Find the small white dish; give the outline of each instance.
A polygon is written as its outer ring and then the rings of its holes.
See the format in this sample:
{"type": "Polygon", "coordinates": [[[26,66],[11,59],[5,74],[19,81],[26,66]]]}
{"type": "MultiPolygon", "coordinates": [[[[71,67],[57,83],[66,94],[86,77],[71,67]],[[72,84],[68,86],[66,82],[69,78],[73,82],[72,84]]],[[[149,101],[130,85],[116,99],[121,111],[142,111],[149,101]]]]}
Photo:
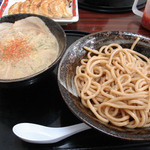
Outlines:
{"type": "MultiPolygon", "coordinates": [[[[61,25],[64,25],[76,22],[79,20],[78,5],[78,0],[72,0],[72,4],[70,8],[69,8],[71,12],[72,10],[73,16],[71,19],[62,18],[60,19],[52,19],[61,25]]],[[[19,2],[23,2],[26,0],[2,0],[2,2],[0,6],[0,17],[8,15],[8,11],[9,9],[14,3],[19,2]]]]}

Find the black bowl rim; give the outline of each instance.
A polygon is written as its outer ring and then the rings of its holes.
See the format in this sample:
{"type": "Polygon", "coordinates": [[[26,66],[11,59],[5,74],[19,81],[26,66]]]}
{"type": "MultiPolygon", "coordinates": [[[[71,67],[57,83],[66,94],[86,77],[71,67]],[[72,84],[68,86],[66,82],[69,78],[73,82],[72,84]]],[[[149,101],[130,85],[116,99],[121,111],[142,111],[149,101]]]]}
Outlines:
{"type": "Polygon", "coordinates": [[[62,63],[64,60],[71,47],[72,47],[78,43],[80,41],[89,37],[99,34],[103,34],[110,33],[119,34],[127,36],[141,37],[139,38],[146,40],[150,42],[150,38],[140,34],[124,31],[100,31],[102,32],[97,32],[89,34],[79,39],[73,43],[68,47],[61,60],[58,67],[57,78],[58,82],[58,86],[62,97],[68,107],[77,118],[88,125],[95,129],[108,135],[110,135],[114,137],[123,139],[128,140],[141,141],[145,140],[146,141],[150,140],[150,136],[148,137],[140,136],[136,137],[137,134],[135,134],[127,136],[123,133],[122,134],[122,131],[120,135],[118,135],[120,132],[114,130],[108,129],[109,128],[104,126],[106,125],[100,123],[99,126],[95,125],[99,123],[92,122],[94,121],[92,120],[88,117],[80,110],[79,110],[71,99],[70,97],[68,98],[66,97],[70,95],[68,91],[61,83],[60,75],[61,77],[60,71],[62,63]],[[62,90],[63,89],[66,91],[65,96],[62,90]],[[107,131],[105,130],[103,130],[107,128],[107,131]]]}
{"type": "Polygon", "coordinates": [[[63,32],[65,42],[64,47],[62,51],[52,64],[51,64],[47,67],[43,69],[38,72],[31,75],[20,78],[14,79],[9,79],[11,80],[7,79],[0,79],[0,83],[13,83],[25,81],[35,77],[36,76],[37,76],[43,73],[48,70],[54,66],[58,63],[65,52],[66,48],[66,34],[64,30],[61,26],[61,25],[56,22],[50,18],[49,18],[45,16],[34,14],[14,14],[10,15],[7,15],[0,18],[0,21],[5,18],[13,17],[22,16],[26,16],[23,18],[22,19],[32,16],[33,16],[37,17],[41,19],[41,18],[45,18],[45,19],[49,20],[60,28],[61,31],[62,29],[62,34],[63,32]]]}

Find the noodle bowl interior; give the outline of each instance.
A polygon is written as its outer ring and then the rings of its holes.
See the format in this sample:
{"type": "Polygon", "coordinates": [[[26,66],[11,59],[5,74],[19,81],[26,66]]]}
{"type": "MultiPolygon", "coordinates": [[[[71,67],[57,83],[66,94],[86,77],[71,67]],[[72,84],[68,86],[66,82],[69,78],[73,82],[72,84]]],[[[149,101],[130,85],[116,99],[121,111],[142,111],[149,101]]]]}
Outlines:
{"type": "Polygon", "coordinates": [[[120,127],[133,128],[150,127],[150,111],[149,113],[150,105],[150,61],[147,57],[133,50],[139,40],[139,37],[132,45],[130,49],[128,48],[123,48],[121,45],[113,43],[108,45],[103,46],[97,50],[92,49],[88,47],[82,47],[88,51],[87,57],[81,60],[81,65],[76,67],[76,74],[74,78],[74,82],[79,96],[83,105],[91,110],[91,111],[100,122],[109,123],[115,126],[120,127]]]}
{"type": "Polygon", "coordinates": [[[9,22],[0,23],[0,31],[1,35],[0,39],[0,79],[7,79],[5,80],[16,79],[26,77],[36,73],[46,68],[51,64],[54,62],[58,55],[59,47],[58,43],[55,37],[50,31],[49,29],[41,19],[37,17],[27,17],[27,18],[19,20],[14,23],[7,23],[9,22]]]}

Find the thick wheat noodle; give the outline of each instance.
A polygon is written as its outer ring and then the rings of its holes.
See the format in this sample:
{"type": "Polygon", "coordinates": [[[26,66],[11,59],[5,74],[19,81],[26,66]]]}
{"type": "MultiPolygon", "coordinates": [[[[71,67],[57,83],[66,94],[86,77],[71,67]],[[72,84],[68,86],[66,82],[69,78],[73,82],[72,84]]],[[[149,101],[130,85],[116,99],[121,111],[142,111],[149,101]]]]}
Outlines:
{"type": "Polygon", "coordinates": [[[81,101],[83,105],[91,110],[97,119],[101,122],[106,123],[110,123],[116,126],[121,127],[133,128],[144,127],[150,127],[150,84],[149,86],[150,80],[150,60],[145,56],[133,50],[140,38],[137,38],[130,48],[123,48],[121,45],[113,43],[108,45],[103,46],[98,50],[92,49],[88,47],[83,48],[88,51],[87,58],[81,59],[81,65],[76,67],[76,74],[74,78],[75,85],[79,96],[81,97],[81,101]]]}

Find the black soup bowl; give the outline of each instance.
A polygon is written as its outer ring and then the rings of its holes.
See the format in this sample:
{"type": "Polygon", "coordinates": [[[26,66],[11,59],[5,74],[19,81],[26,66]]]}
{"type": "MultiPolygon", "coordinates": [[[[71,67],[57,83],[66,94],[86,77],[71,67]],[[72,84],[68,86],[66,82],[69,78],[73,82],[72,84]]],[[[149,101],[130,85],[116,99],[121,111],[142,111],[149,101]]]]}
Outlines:
{"type": "Polygon", "coordinates": [[[139,36],[140,40],[136,45],[135,49],[134,50],[139,52],[148,57],[149,59],[150,55],[150,38],[140,35],[132,33],[125,32],[119,31],[107,31],[105,32],[92,33],[74,42],[66,51],[61,60],[59,64],[58,71],[58,83],[61,94],[64,100],[68,107],[80,120],[84,122],[98,131],[105,133],[109,135],[123,139],[134,140],[150,140],[150,127],[144,128],[138,128],[132,129],[121,127],[116,127],[110,124],[105,124],[97,120],[96,118],[91,112],[88,108],[84,107],[81,103],[80,97],[77,94],[77,93],[74,82],[75,72],[77,66],[80,65],[80,60],[85,57],[86,53],[88,52],[83,49],[83,45],[94,49],[98,49],[104,45],[107,45],[113,43],[117,43],[124,47],[129,48],[130,48],[134,41],[135,41],[139,36]]]}
{"type": "Polygon", "coordinates": [[[11,15],[5,16],[0,18],[0,23],[6,22],[13,23],[18,20],[19,20],[32,16],[39,17],[47,26],[52,33],[56,38],[58,42],[59,46],[59,51],[58,56],[54,62],[50,65],[42,70],[36,73],[26,77],[17,79],[5,80],[1,79],[0,82],[0,87],[5,88],[23,87],[26,86],[30,85],[38,81],[43,78],[43,77],[48,75],[48,74],[52,72],[52,71],[56,66],[59,62],[62,56],[66,49],[66,35],[64,31],[60,25],[51,19],[50,18],[39,15],[31,14],[13,14],[15,15],[11,15]]]}

